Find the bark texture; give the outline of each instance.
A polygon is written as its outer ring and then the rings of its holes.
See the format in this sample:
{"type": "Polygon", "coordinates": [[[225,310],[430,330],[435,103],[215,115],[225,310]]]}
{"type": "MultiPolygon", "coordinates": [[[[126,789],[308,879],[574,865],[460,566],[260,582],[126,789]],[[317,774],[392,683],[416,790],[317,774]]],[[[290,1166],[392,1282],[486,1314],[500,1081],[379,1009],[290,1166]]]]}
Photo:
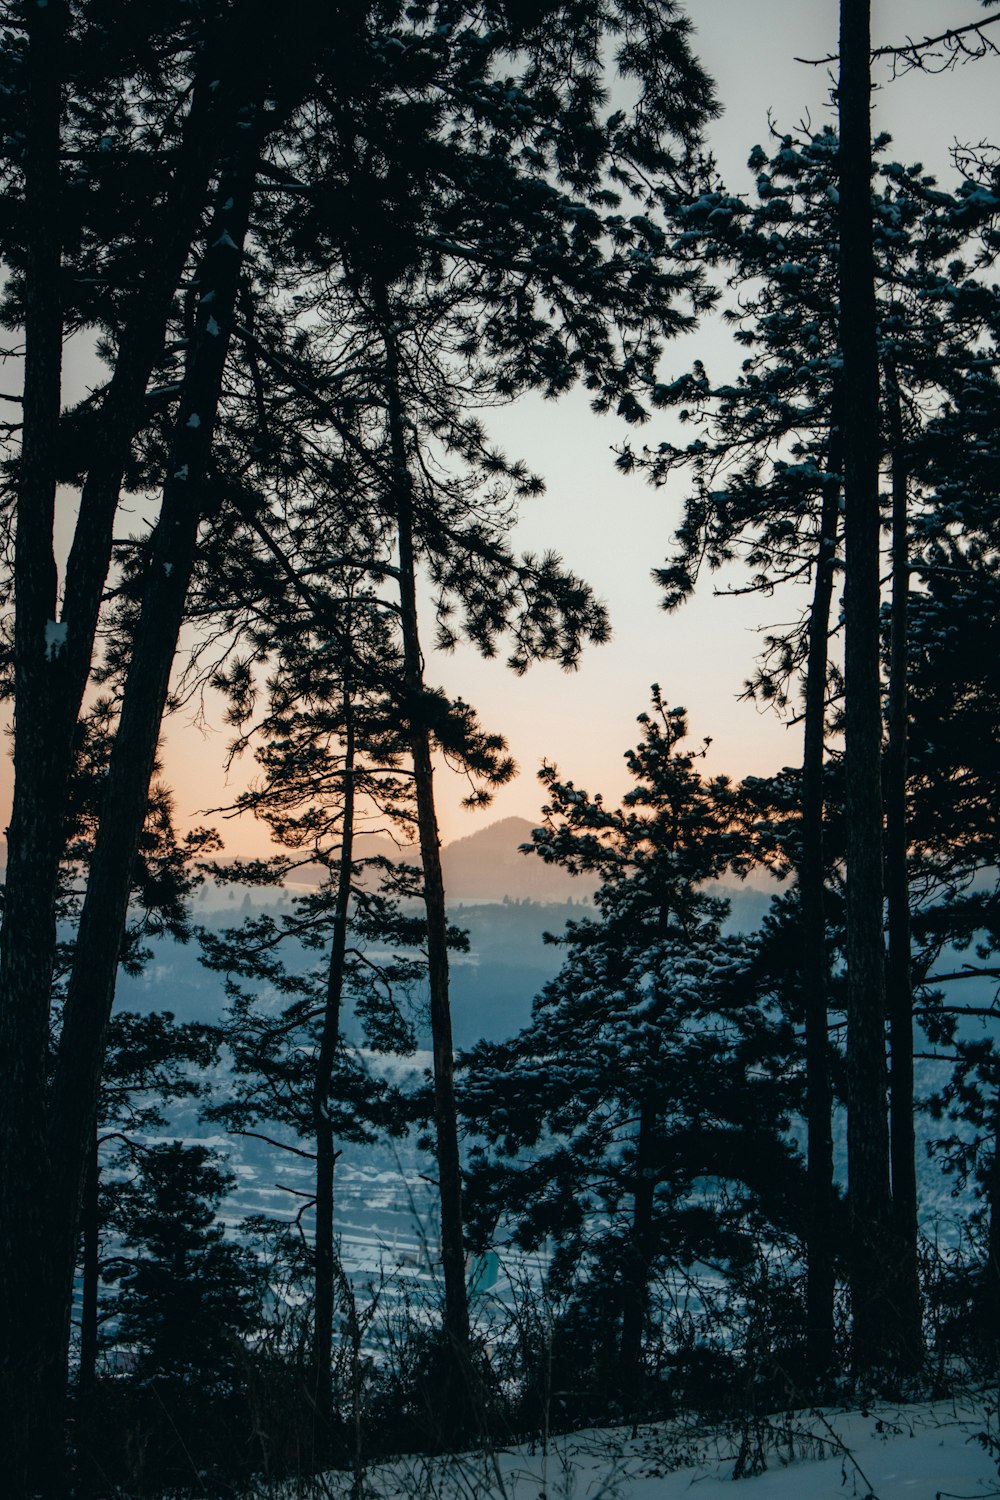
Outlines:
{"type": "Polygon", "coordinates": [[[217,209],[208,230],[208,245],[196,275],[202,299],[180,399],[161,510],[150,551],[144,595],[123,695],[121,715],[111,755],[67,994],[56,1063],[49,1120],[49,1151],[54,1170],[50,1254],[55,1298],[41,1314],[43,1322],[58,1319],[65,1351],[81,1205],[87,1165],[87,1144],[95,1130],[101,1074],[121,940],[130,893],[132,869],[146,814],[149,785],[187,591],[195,560],[199,522],[208,502],[205,485],[260,144],[261,105],[255,100],[245,110],[246,131],[236,133],[231,157],[220,180],[217,209]]]}
{"type": "Polygon", "coordinates": [[[620,1346],[623,1390],[627,1397],[634,1399],[639,1395],[642,1379],[642,1346],[648,1306],[650,1269],[655,1246],[654,1228],[655,1166],[654,1152],[657,1127],[656,1101],[648,1094],[641,1099],[636,1150],[632,1224],[622,1269],[623,1313],[620,1346]]]}
{"type": "Polygon", "coordinates": [[[818,1385],[832,1372],[834,1358],[835,1206],[832,1122],[832,1090],[829,1065],[827,932],[825,919],[824,774],[829,623],[838,530],[842,453],[839,430],[832,430],[827,468],[834,476],[823,487],[818,545],[810,616],[805,690],[802,792],[802,856],[798,879],[801,908],[801,943],[800,975],[805,1026],[808,1202],[806,1312],[807,1367],[811,1380],[818,1385]]]}
{"type": "Polygon", "coordinates": [[[918,1262],[918,1211],[914,1114],[913,1007],[907,840],[908,611],[909,565],[907,501],[908,485],[900,393],[892,365],[886,367],[886,401],[891,450],[892,498],[892,580],[890,661],[887,725],[888,735],[885,769],[886,834],[886,874],[889,946],[887,973],[887,1001],[890,1035],[890,1145],[892,1200],[895,1235],[895,1299],[900,1323],[899,1358],[904,1367],[918,1369],[923,1357],[922,1320],[918,1262]]]}
{"type": "Polygon", "coordinates": [[[465,1265],[461,1167],[454,1079],[454,1053],[449,992],[446,903],[434,793],[431,735],[421,713],[424,684],[416,596],[413,499],[399,382],[398,354],[387,316],[383,320],[387,376],[387,398],[395,511],[398,533],[400,607],[404,684],[410,717],[409,730],[426,914],[436,1140],[441,1226],[441,1252],[445,1297],[445,1329],[460,1380],[468,1375],[470,1331],[465,1265]]]}
{"type": "Polygon", "coordinates": [[[51,1248],[54,1181],[50,1178],[46,1081],[56,904],[67,790],[73,763],[77,722],[91,664],[98,613],[111,555],[112,530],[129,446],[144,417],[145,386],[162,348],[171,303],[201,219],[210,174],[218,159],[221,104],[203,75],[196,86],[156,244],[159,253],[133,295],[113,374],[95,422],[92,465],[82,491],[80,514],[67,564],[61,619],[58,627],[53,532],[62,331],[59,289],[59,68],[65,8],[57,3],[29,9],[33,31],[26,181],[27,246],[25,411],[16,555],[15,773],[0,965],[0,1061],[2,1088],[0,1220],[9,1227],[0,1244],[0,1297],[5,1325],[0,1343],[0,1424],[10,1423],[11,1484],[64,1492],[61,1451],[65,1375],[59,1364],[67,1330],[39,1312],[59,1297],[51,1248]]]}
{"type": "Polygon", "coordinates": [[[879,387],[871,213],[870,20],[868,0],[840,0],[840,276],[844,406],[845,484],[845,806],[847,830],[847,1014],[848,1175],[851,1228],[851,1280],[854,1364],[861,1374],[895,1361],[896,1321],[890,1298],[892,1236],[886,1087],[882,840],[880,659],[879,654],[879,387]]]}
{"type": "Polygon", "coordinates": [[[349,662],[345,665],[343,795],[342,827],[335,917],[328,968],[324,1011],[314,1083],[312,1104],[316,1151],[315,1261],[312,1398],[316,1411],[315,1447],[326,1449],[332,1413],[332,1352],[337,1268],[334,1231],[334,1187],[337,1152],[330,1112],[330,1098],[334,1066],[341,1039],[341,1017],[354,867],[355,775],[355,750],[349,662]]]}
{"type": "Polygon", "coordinates": [[[0,1442],[8,1494],[18,1500],[38,1486],[55,1495],[63,1481],[63,1390],[46,1378],[58,1353],[51,1328],[39,1333],[36,1310],[50,1298],[50,1280],[44,1250],[48,1240],[50,1167],[45,1130],[45,1113],[51,968],[55,939],[55,877],[62,840],[62,818],[48,787],[54,769],[47,720],[52,678],[58,671],[61,643],[55,626],[57,582],[53,543],[63,332],[59,167],[65,5],[56,0],[51,5],[26,7],[25,242],[23,430],[18,487],[14,579],[15,601],[14,667],[16,688],[15,799],[8,835],[0,989],[0,1442]],[[54,871],[50,882],[33,879],[36,862],[54,871]]]}

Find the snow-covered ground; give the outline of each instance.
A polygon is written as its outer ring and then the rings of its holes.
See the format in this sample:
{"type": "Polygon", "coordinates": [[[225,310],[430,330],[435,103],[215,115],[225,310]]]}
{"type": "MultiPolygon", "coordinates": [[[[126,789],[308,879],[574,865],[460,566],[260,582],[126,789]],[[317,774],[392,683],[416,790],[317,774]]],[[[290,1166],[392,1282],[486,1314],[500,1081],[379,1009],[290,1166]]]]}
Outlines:
{"type": "MultiPolygon", "coordinates": [[[[873,1407],[863,1411],[797,1413],[772,1417],[754,1434],[698,1428],[677,1423],[640,1427],[635,1437],[629,1428],[588,1431],[530,1446],[439,1458],[408,1458],[373,1468],[364,1476],[364,1493],[372,1500],[845,1500],[976,1500],[1000,1495],[997,1462],[989,1441],[997,1434],[997,1399],[973,1398],[908,1407],[873,1407]],[[749,1457],[761,1452],[767,1469],[735,1481],[733,1475],[742,1446],[749,1457]]],[[[338,1500],[351,1494],[352,1475],[327,1475],[325,1493],[338,1500]]]]}

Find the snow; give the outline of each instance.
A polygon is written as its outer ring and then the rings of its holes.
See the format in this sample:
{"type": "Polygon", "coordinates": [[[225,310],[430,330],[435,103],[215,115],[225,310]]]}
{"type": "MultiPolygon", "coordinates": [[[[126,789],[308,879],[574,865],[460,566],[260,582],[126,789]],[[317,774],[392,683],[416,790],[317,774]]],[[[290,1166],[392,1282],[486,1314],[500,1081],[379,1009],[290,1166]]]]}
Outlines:
{"type": "Polygon", "coordinates": [[[962,191],[962,201],[963,205],[974,204],[991,211],[1000,206],[1000,198],[994,193],[981,186],[975,186],[962,191]]]}
{"type": "MultiPolygon", "coordinates": [[[[821,1411],[782,1414],[761,1420],[754,1431],[712,1429],[681,1421],[630,1428],[591,1430],[507,1449],[434,1458],[409,1457],[375,1467],[367,1474],[366,1493],[376,1500],[433,1495],[438,1500],[538,1500],[542,1496],[572,1500],[841,1500],[841,1496],[870,1500],[964,1500],[998,1494],[997,1463],[982,1435],[995,1433],[995,1407],[984,1397],[908,1407],[882,1406],[849,1412],[821,1411]],[[733,1473],[740,1451],[762,1454],[767,1469],[734,1482],[733,1473]]],[[[349,1495],[352,1475],[330,1474],[328,1495],[349,1495]]]]}

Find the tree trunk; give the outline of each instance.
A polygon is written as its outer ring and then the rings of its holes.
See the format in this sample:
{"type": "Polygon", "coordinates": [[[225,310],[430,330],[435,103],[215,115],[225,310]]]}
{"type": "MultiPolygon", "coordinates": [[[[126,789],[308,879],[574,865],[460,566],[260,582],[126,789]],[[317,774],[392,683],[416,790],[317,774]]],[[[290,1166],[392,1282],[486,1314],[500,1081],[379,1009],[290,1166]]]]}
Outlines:
{"type": "MultiPolygon", "coordinates": [[[[828,1052],[828,970],[825,904],[824,817],[824,773],[829,622],[832,598],[841,484],[839,476],[824,483],[809,630],[805,691],[802,790],[802,854],[798,880],[801,908],[801,942],[800,976],[805,1026],[808,1214],[806,1234],[806,1352],[808,1375],[817,1386],[832,1374],[834,1358],[835,1237],[832,1096],[828,1052]]],[[[835,409],[832,421],[827,468],[838,476],[843,454],[839,431],[839,411],[835,409]]]]}
{"type": "Polygon", "coordinates": [[[849,1204],[851,1220],[853,1347],[854,1365],[860,1374],[895,1362],[896,1330],[890,1295],[891,1210],[886,1102],[879,629],[878,367],[871,215],[870,21],[868,0],[840,0],[840,293],[844,393],[845,499],[845,805],[847,832],[847,1060],[849,1204]]]}
{"type": "MultiPolygon", "coordinates": [[[[62,826],[77,720],[90,672],[96,624],[111,557],[113,527],[125,462],[145,415],[145,393],[151,371],[161,353],[168,316],[194,238],[200,227],[209,177],[217,158],[222,119],[208,77],[197,82],[176,168],[176,183],[157,235],[157,254],[131,302],[115,365],[95,425],[92,463],[81,492],[80,512],[67,565],[60,631],[46,637],[45,624],[56,622],[56,573],[51,536],[52,504],[33,494],[18,528],[26,558],[30,552],[39,584],[31,591],[26,580],[17,600],[17,618],[27,641],[39,641],[46,672],[33,682],[30,660],[20,661],[16,685],[17,721],[14,804],[8,856],[9,886],[4,918],[0,991],[16,1005],[30,975],[38,1009],[48,1012],[53,954],[41,951],[34,936],[37,923],[22,915],[29,903],[47,911],[54,906],[62,844],[62,826]],[[24,823],[32,824],[27,842],[18,836],[24,823]]],[[[28,220],[40,244],[29,255],[33,279],[41,276],[59,245],[58,224],[29,203],[28,220]]],[[[22,470],[25,477],[39,474],[34,422],[26,420],[22,470]]],[[[42,459],[54,497],[57,440],[54,427],[42,438],[42,459]]],[[[38,356],[29,346],[26,391],[29,413],[37,383],[30,367],[38,356]]],[[[26,338],[34,345],[30,306],[26,338]]],[[[58,414],[57,386],[52,401],[58,414]]]]}
{"type": "Polygon", "coordinates": [[[25,8],[28,39],[24,128],[26,245],[22,451],[19,469],[14,574],[15,607],[14,650],[17,714],[14,766],[18,791],[7,836],[7,863],[0,991],[0,1416],[0,1442],[7,1493],[16,1500],[41,1488],[55,1494],[63,1482],[63,1391],[49,1377],[55,1352],[48,1331],[40,1336],[36,1311],[50,1296],[43,1251],[48,1239],[49,1158],[44,1134],[51,968],[55,941],[55,879],[43,886],[31,878],[36,859],[56,870],[61,846],[62,818],[51,806],[48,779],[51,769],[46,710],[61,643],[53,626],[56,616],[57,578],[53,547],[62,356],[61,236],[59,183],[64,4],[56,0],[50,5],[25,8]]]}
{"type": "Polygon", "coordinates": [[[458,1380],[468,1379],[470,1329],[465,1264],[460,1155],[454,1081],[454,1055],[450,1009],[446,903],[435,805],[430,732],[423,720],[424,681],[416,602],[412,480],[410,475],[399,384],[398,355],[387,309],[382,320],[386,355],[387,395],[395,510],[398,532],[400,608],[404,682],[411,718],[409,731],[426,911],[437,1160],[441,1224],[441,1250],[445,1296],[445,1330],[455,1362],[458,1380]]]}
{"type": "Polygon", "coordinates": [[[982,1340],[995,1362],[1000,1352],[1000,1086],[994,1100],[993,1154],[988,1181],[987,1196],[989,1213],[988,1240],[988,1254],[984,1274],[984,1310],[982,1340]]]}
{"type": "Polygon", "coordinates": [[[919,1369],[923,1357],[922,1318],[918,1265],[918,1209],[914,1113],[913,1009],[907,843],[908,602],[909,574],[907,511],[907,479],[899,386],[891,365],[886,370],[887,411],[892,449],[892,589],[890,662],[886,767],[886,872],[889,943],[887,997],[890,1034],[890,1145],[892,1200],[895,1234],[895,1302],[899,1311],[900,1333],[899,1356],[904,1368],[919,1369]]]}
{"type": "Polygon", "coordinates": [[[332,1408],[332,1353],[336,1276],[334,1226],[334,1174],[337,1155],[329,1105],[334,1063],[341,1038],[341,1018],[348,930],[354,871],[355,755],[350,661],[345,663],[344,702],[345,721],[343,763],[344,795],[335,918],[329,961],[324,1012],[312,1102],[316,1152],[315,1264],[312,1397],[316,1415],[313,1460],[317,1467],[327,1456],[332,1408]]]}
{"type": "Polygon", "coordinates": [[[100,1227],[99,1206],[100,1177],[98,1139],[96,1129],[91,1140],[88,1156],[81,1221],[82,1255],[82,1293],[79,1368],[77,1386],[78,1399],[83,1408],[92,1396],[96,1375],[98,1328],[99,1256],[100,1227]]]}
{"type": "Polygon", "coordinates": [[[146,390],[152,370],[162,353],[167,322],[194,242],[201,229],[211,175],[218,162],[220,140],[232,139],[242,98],[235,99],[225,60],[212,51],[196,78],[176,162],[174,184],[156,231],[156,256],[143,275],[129,308],[112,375],[102,399],[89,470],[81,492],[80,511],[68,560],[62,618],[66,626],[67,677],[57,705],[63,736],[72,734],[89,675],[97,619],[111,556],[113,531],[124,470],[135,434],[141,430],[146,414],[146,390]]]}
{"type": "Polygon", "coordinates": [[[218,116],[207,76],[197,85],[177,164],[177,188],[164,212],[156,256],[135,295],[95,431],[95,458],[81,496],[80,514],[67,567],[61,627],[55,625],[57,610],[53,533],[62,332],[59,290],[59,43],[66,8],[58,1],[28,10],[32,30],[26,164],[27,275],[25,293],[25,402],[15,570],[15,777],[0,962],[0,1095],[3,1101],[0,1221],[14,1230],[0,1241],[0,1302],[4,1324],[0,1347],[0,1429],[11,1485],[64,1492],[60,1453],[64,1378],[56,1352],[42,1346],[48,1322],[39,1313],[59,1293],[43,1279],[51,1273],[46,1079],[56,902],[67,790],[73,761],[77,719],[89,674],[97,617],[111,554],[112,527],[129,446],[143,419],[147,379],[161,350],[171,302],[200,222],[208,179],[218,152],[218,116]],[[29,1477],[31,1463],[48,1465],[51,1481],[37,1467],[29,1477]]]}
{"type": "Polygon", "coordinates": [[[232,323],[232,316],[265,115],[257,103],[246,107],[245,130],[237,132],[232,156],[220,180],[219,199],[196,280],[202,290],[196,331],[183,384],[159,518],[152,541],[144,596],[122,700],[121,716],[110,759],[65,1006],[51,1098],[49,1145],[53,1174],[53,1217],[49,1258],[56,1295],[50,1308],[35,1310],[42,1324],[57,1323],[61,1347],[65,1352],[88,1143],[95,1126],[106,1033],[130,891],[132,869],[146,813],[148,793],[175,650],[196,551],[198,527],[206,503],[205,480],[232,323]]]}
{"type": "Polygon", "coordinates": [[[639,1398],[642,1380],[642,1343],[647,1310],[650,1270],[653,1253],[653,1215],[655,1188],[653,1164],[657,1117],[654,1099],[646,1093],[640,1103],[639,1126],[636,1150],[632,1224],[622,1269],[623,1311],[620,1350],[623,1392],[632,1404],[631,1416],[637,1418],[639,1414],[634,1404],[639,1398]]]}

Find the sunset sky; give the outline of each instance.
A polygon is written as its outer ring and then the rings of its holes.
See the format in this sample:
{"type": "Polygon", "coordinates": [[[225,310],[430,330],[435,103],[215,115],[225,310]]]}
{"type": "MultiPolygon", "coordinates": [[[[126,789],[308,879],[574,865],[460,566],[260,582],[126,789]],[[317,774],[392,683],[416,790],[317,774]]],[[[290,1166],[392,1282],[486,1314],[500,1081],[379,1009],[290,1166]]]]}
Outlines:
{"type": "MultiPolygon", "coordinates": [[[[518,535],[524,547],[557,549],[609,605],[615,637],[609,645],[591,649],[579,671],[566,675],[551,665],[536,666],[518,680],[498,661],[484,664],[470,648],[428,659],[428,680],[476,705],[486,726],[505,734],[522,773],[489,810],[470,814],[458,806],[466,788],[444,773],[439,782],[442,837],[453,840],[503,815],[537,816],[541,797],[533,773],[546,757],[580,785],[614,800],[627,786],[621,754],[635,739],[635,717],[647,705],[649,684],[658,680],[671,703],[687,706],[692,738],[713,737],[707,768],[737,775],[767,772],[799,760],[801,733],[736,698],[752,669],[761,629],[796,618],[804,598],[713,598],[710,584],[676,615],[664,615],[649,571],[664,558],[683,495],[675,488],[655,491],[614,471],[612,449],[626,434],[619,419],[594,417],[581,393],[552,404],[532,400],[487,416],[490,430],[507,452],[521,456],[547,480],[546,496],[526,504],[518,535]]],[[[694,0],[688,8],[697,29],[696,49],[717,85],[725,111],[709,138],[729,189],[745,193],[753,184],[744,162],[756,141],[767,145],[768,111],[779,129],[793,129],[806,118],[815,129],[831,120],[828,69],[801,65],[795,56],[818,57],[836,48],[837,7],[833,0],[694,0]]],[[[998,60],[991,57],[935,78],[912,74],[891,82],[887,66],[880,68],[874,128],[892,132],[900,160],[918,160],[950,182],[949,147],[996,137],[998,60]]],[[[189,712],[176,715],[167,726],[166,761],[182,824],[199,820],[199,811],[230,800],[241,781],[226,785],[220,769],[228,734],[221,721],[197,729],[189,712]]],[[[874,0],[875,44],[931,33],[984,16],[978,0],[874,0]]],[[[707,327],[667,348],[664,368],[678,375],[698,356],[713,370],[737,363],[725,332],[707,327]]],[[[223,829],[231,853],[257,851],[262,840],[250,825],[223,829]]],[[[67,399],[86,381],[86,369],[69,364],[67,399]]],[[[639,438],[654,444],[668,429],[657,416],[639,438]]]]}

